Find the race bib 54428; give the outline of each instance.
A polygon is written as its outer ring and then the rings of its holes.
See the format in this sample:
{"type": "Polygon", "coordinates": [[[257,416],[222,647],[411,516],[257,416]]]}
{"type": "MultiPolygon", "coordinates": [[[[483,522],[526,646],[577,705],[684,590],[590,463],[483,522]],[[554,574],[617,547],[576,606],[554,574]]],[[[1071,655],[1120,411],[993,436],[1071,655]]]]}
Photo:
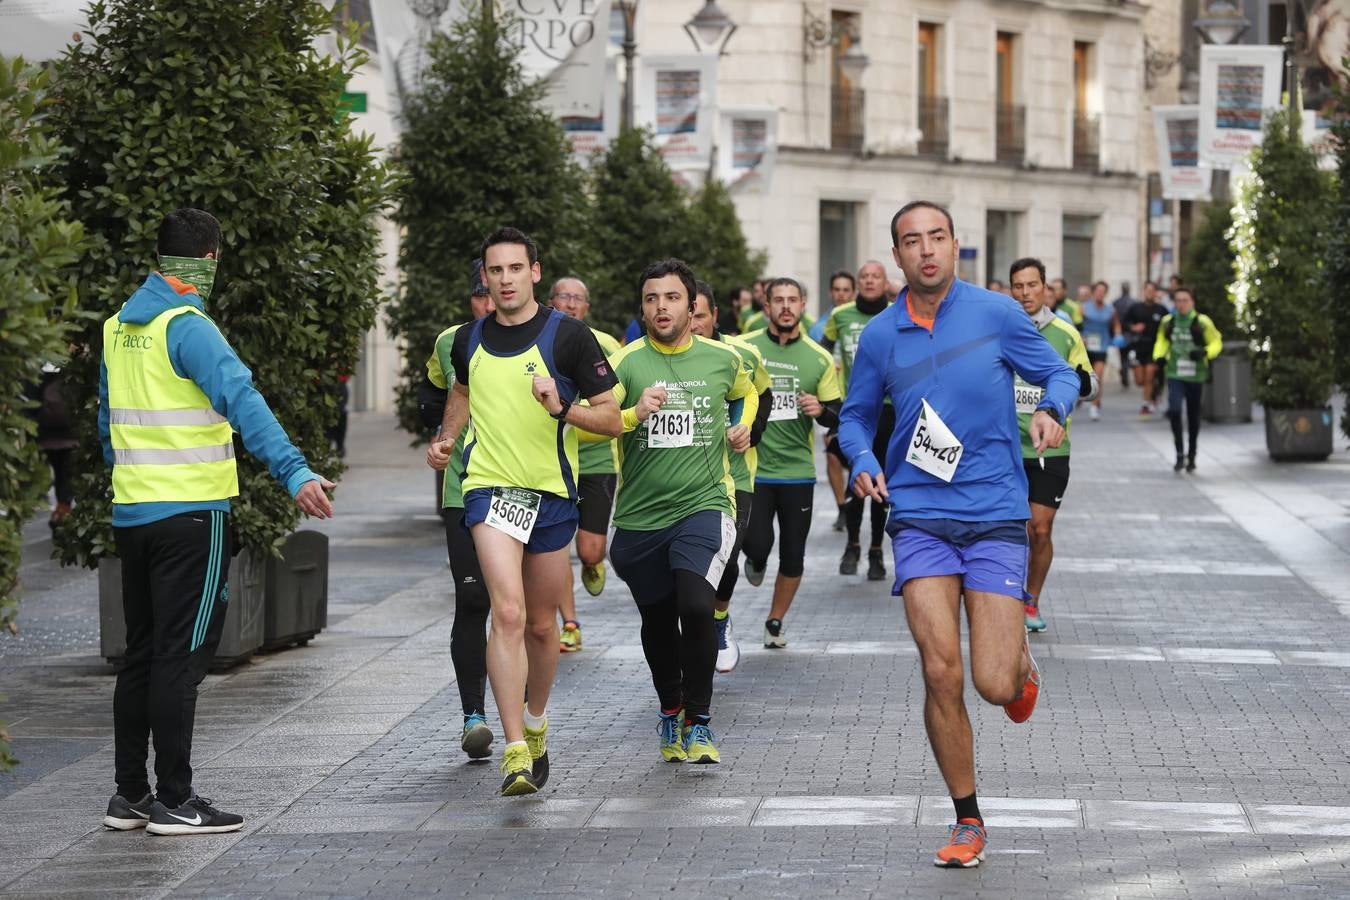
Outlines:
{"type": "Polygon", "coordinates": [[[946,482],[950,482],[960,462],[964,449],[962,443],[957,439],[925,398],[906,451],[906,462],[946,482]]]}

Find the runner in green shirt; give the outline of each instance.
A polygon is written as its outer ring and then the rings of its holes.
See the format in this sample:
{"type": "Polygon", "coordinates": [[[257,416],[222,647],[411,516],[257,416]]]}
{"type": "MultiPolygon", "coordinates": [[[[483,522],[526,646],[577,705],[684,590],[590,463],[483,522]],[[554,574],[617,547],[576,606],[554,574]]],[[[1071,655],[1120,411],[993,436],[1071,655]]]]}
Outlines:
{"type": "Polygon", "coordinates": [[[1173,434],[1176,453],[1175,471],[1195,472],[1196,445],[1200,428],[1200,405],[1203,385],[1209,378],[1209,363],[1222,352],[1222,337],[1210,318],[1195,311],[1195,297],[1188,288],[1179,287],[1172,292],[1175,311],[1162,319],[1152,352],[1156,365],[1165,368],[1168,390],[1168,416],[1173,434]],[[1183,458],[1182,412],[1183,400],[1186,414],[1189,449],[1183,458]]]}
{"type": "Polygon", "coordinates": [[[770,318],[768,329],[748,335],[745,340],[761,352],[772,385],[772,401],[768,424],[757,451],[758,464],[753,507],[744,542],[746,578],[753,585],[762,584],[768,555],[774,543],[775,517],[780,531],[779,565],[770,612],[765,624],[764,646],[778,649],[786,646],[784,620],[802,579],[806,541],[811,523],[815,480],[813,429],[817,423],[827,428],[837,427],[841,398],[837,373],[830,353],[806,336],[801,324],[804,301],[801,285],[794,279],[780,276],[768,285],[770,318]]]}
{"type": "Polygon", "coordinates": [[[744,454],[731,454],[730,459],[735,488],[735,507],[736,540],[717,588],[714,618],[717,630],[718,648],[716,667],[718,672],[732,672],[739,661],[740,653],[731,624],[729,606],[739,572],[738,556],[752,508],[755,470],[755,447],[762,436],[771,406],[771,382],[758,349],[739,338],[720,333],[717,329],[717,306],[712,287],[700,280],[696,282],[696,300],[691,322],[691,330],[695,336],[724,342],[734,347],[741,353],[744,370],[751,380],[758,399],[758,409],[751,427],[751,449],[744,454]]]}
{"type": "MultiPolygon", "coordinates": [[[[810,335],[825,347],[833,352],[837,368],[842,367],[841,350],[836,338],[827,340],[826,335],[834,314],[841,307],[855,302],[857,298],[857,281],[853,273],[840,268],[830,276],[830,298],[832,305],[831,313],[810,335]]],[[[837,506],[837,515],[832,527],[834,531],[844,531],[846,527],[846,506],[849,495],[845,484],[846,478],[845,467],[841,458],[837,453],[828,452],[837,435],[828,432],[825,437],[827,475],[837,506]]]]}
{"type": "MultiPolygon", "coordinates": [[[[580,476],[577,485],[579,517],[576,548],[581,565],[581,580],[589,595],[598,596],[603,590],[606,576],[604,562],[607,535],[617,480],[617,446],[615,440],[596,443],[583,443],[579,449],[580,476]]],[[[584,322],[590,306],[588,288],[579,278],[568,276],[555,281],[550,293],[549,305],[567,315],[584,322]]],[[[582,650],[582,633],[576,610],[575,599],[569,591],[559,603],[563,624],[560,637],[560,652],[575,652],[582,650]]],[[[592,327],[592,332],[607,358],[612,357],[621,345],[617,339],[592,327]]]]}
{"type": "MultiPolygon", "coordinates": [[[[824,346],[829,349],[839,348],[842,370],[842,392],[846,395],[858,341],[865,326],[889,305],[886,294],[886,274],[884,264],[870,259],[860,267],[858,275],[858,298],[852,303],[835,309],[826,325],[824,346]]],[[[838,568],[841,575],[855,575],[861,555],[860,538],[863,510],[866,499],[851,494],[845,508],[846,546],[838,568]]],[[[883,538],[890,507],[873,499],[871,503],[871,541],[869,545],[868,581],[884,581],[887,574],[884,562],[883,538]]],[[[894,407],[886,401],[881,408],[872,450],[880,465],[884,466],[895,419],[894,407]]],[[[830,459],[842,458],[833,434],[826,440],[830,459]]]]}
{"type": "MultiPolygon", "coordinates": [[[[1044,393],[1044,388],[1029,384],[1017,375],[1014,382],[1014,397],[1018,417],[1024,470],[1027,476],[1030,518],[1027,524],[1029,548],[1024,605],[1026,627],[1029,632],[1043,632],[1047,626],[1039,611],[1040,596],[1053,558],[1052,532],[1055,517],[1066,490],[1069,478],[1070,428],[1071,417],[1064,422],[1065,437],[1061,445],[1038,454],[1029,434],[1030,420],[1044,393]]],[[[1079,395],[1090,400],[1097,394],[1099,384],[1079,331],[1057,316],[1047,302],[1044,265],[1035,258],[1023,258],[1013,263],[1010,272],[1011,296],[1021,304],[1051,346],[1078,372],[1082,388],[1079,395]]]]}
{"type": "MultiPolygon", "coordinates": [[[[460,747],[472,759],[489,757],[493,735],[485,716],[487,625],[490,603],[471,534],[464,524],[461,484],[464,446],[472,431],[471,424],[461,434],[443,471],[442,507],[448,512],[443,516],[449,561],[455,586],[455,613],[451,630],[451,657],[461,701],[464,720],[460,747]]],[[[429,380],[438,389],[448,391],[454,372],[450,355],[456,333],[461,326],[455,325],[442,332],[436,339],[433,352],[425,364],[429,380]]],[[[490,314],[496,309],[481,275],[481,263],[479,259],[474,265],[471,281],[470,309],[474,320],[490,314]]],[[[443,408],[438,415],[438,421],[444,414],[443,408]]]]}
{"type": "Polygon", "coordinates": [[[693,336],[689,329],[696,287],[693,271],[680,260],[670,259],[648,266],[638,281],[647,336],[626,346],[612,359],[624,432],[619,440],[621,478],[614,519],[616,528],[610,556],[617,574],[629,585],[642,620],[641,641],[660,703],[659,748],[664,760],[711,764],[721,761],[710,726],[713,675],[717,650],[713,613],[716,587],[734,543],[734,486],[729,454],[747,451],[758,399],[740,354],[729,345],[693,336]]]}

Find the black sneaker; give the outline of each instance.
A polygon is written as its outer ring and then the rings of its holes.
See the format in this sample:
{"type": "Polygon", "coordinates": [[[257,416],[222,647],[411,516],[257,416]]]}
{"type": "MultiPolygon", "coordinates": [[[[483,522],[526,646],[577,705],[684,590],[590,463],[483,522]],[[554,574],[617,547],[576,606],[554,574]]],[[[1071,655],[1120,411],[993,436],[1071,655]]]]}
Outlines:
{"type": "Polygon", "coordinates": [[[1185,468],[1186,473],[1194,473],[1196,470],[1196,465],[1195,458],[1192,456],[1187,458],[1185,468]]]}
{"type": "Polygon", "coordinates": [[[145,828],[151,817],[152,809],[156,802],[152,792],[147,792],[145,796],[138,801],[133,803],[120,794],[116,794],[110,799],[103,823],[108,828],[118,830],[132,830],[145,828]]]}
{"type": "Polygon", "coordinates": [[[1176,472],[1181,472],[1185,465],[1185,459],[1181,456],[1177,456],[1173,469],[1176,472]]]}
{"type": "Polygon", "coordinates": [[[879,550],[869,550],[868,558],[869,562],[867,577],[869,581],[881,581],[886,579],[887,573],[884,563],[883,552],[879,550]]]}
{"type": "Polygon", "coordinates": [[[859,544],[850,544],[846,548],[839,565],[839,574],[844,575],[856,575],[861,553],[859,544]]]}
{"type": "Polygon", "coordinates": [[[833,531],[838,532],[843,532],[846,528],[846,517],[844,505],[839,505],[837,517],[832,526],[833,531]]]}
{"type": "Polygon", "coordinates": [[[744,574],[749,584],[757,587],[761,585],[765,577],[766,565],[757,565],[750,559],[747,556],[744,561],[744,574]]]}
{"type": "Polygon", "coordinates": [[[147,833],[158,835],[183,835],[231,832],[242,828],[243,816],[220,811],[211,806],[211,800],[194,795],[177,808],[170,810],[157,801],[153,805],[149,822],[146,826],[147,833]]]}

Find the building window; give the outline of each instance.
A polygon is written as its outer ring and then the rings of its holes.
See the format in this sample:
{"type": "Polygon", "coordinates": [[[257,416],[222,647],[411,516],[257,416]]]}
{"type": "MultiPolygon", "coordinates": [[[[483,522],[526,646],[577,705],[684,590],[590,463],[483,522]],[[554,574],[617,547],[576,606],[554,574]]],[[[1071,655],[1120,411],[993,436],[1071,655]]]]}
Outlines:
{"type": "Polygon", "coordinates": [[[370,6],[370,0],[340,0],[335,5],[333,10],[335,19],[342,22],[351,21],[356,22],[361,28],[359,44],[369,50],[374,52],[378,50],[377,39],[372,18],[370,6]]]}
{"type": "Polygon", "coordinates": [[[1019,257],[1021,214],[1012,211],[988,210],[986,215],[985,263],[986,267],[985,282],[997,280],[1007,285],[1010,265],[1019,257]]]}
{"type": "Polygon", "coordinates": [[[1073,52],[1073,84],[1074,88],[1073,151],[1072,164],[1075,169],[1095,172],[1099,167],[1099,149],[1100,119],[1091,106],[1093,46],[1086,42],[1075,42],[1073,52]]]}
{"type": "Polygon", "coordinates": [[[861,33],[859,13],[833,11],[831,15],[832,33],[838,37],[832,44],[831,65],[831,149],[861,152],[864,141],[864,121],[865,117],[864,94],[861,88],[851,83],[840,64],[840,59],[853,45],[861,33]]]}
{"type": "Polygon", "coordinates": [[[1016,62],[1017,40],[1014,34],[1007,32],[998,32],[996,38],[995,83],[996,123],[996,157],[1000,162],[1022,164],[1025,154],[1025,107],[1017,103],[1016,78],[1016,62]]]}
{"type": "Polygon", "coordinates": [[[845,201],[821,200],[819,208],[819,234],[818,255],[819,290],[814,304],[808,302],[807,309],[815,308],[820,315],[829,315],[829,275],[839,269],[856,271],[859,262],[858,239],[858,226],[861,204],[845,201]]]}
{"type": "Polygon", "coordinates": [[[938,24],[920,22],[918,27],[917,46],[918,128],[920,133],[917,148],[919,155],[945,158],[948,150],[949,134],[948,99],[939,88],[940,44],[941,32],[938,24]]]}
{"type": "Polygon", "coordinates": [[[1062,273],[1071,297],[1079,285],[1090,285],[1093,280],[1094,245],[1098,219],[1094,216],[1065,214],[1062,220],[1062,273]]]}

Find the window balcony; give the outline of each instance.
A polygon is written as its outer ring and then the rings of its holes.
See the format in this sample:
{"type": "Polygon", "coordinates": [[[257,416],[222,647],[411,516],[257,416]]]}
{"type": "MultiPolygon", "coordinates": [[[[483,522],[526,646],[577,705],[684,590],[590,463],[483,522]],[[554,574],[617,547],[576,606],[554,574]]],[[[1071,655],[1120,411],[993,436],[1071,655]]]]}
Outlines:
{"type": "Polygon", "coordinates": [[[1073,124],[1073,153],[1072,166],[1074,170],[1094,172],[1098,171],[1100,166],[1100,116],[1075,112],[1073,124]]]}
{"type": "Polygon", "coordinates": [[[948,156],[949,140],[949,98],[942,96],[930,95],[919,97],[918,116],[918,128],[921,134],[917,146],[917,155],[944,159],[948,156]]]}
{"type": "Polygon", "coordinates": [[[831,88],[831,149],[860,153],[864,144],[864,125],[865,117],[864,92],[858,89],[844,88],[837,85],[831,88]]]}
{"type": "Polygon", "coordinates": [[[996,158],[999,162],[1014,165],[1021,165],[1025,160],[1026,130],[1026,107],[1022,105],[1000,103],[996,107],[996,158]]]}

